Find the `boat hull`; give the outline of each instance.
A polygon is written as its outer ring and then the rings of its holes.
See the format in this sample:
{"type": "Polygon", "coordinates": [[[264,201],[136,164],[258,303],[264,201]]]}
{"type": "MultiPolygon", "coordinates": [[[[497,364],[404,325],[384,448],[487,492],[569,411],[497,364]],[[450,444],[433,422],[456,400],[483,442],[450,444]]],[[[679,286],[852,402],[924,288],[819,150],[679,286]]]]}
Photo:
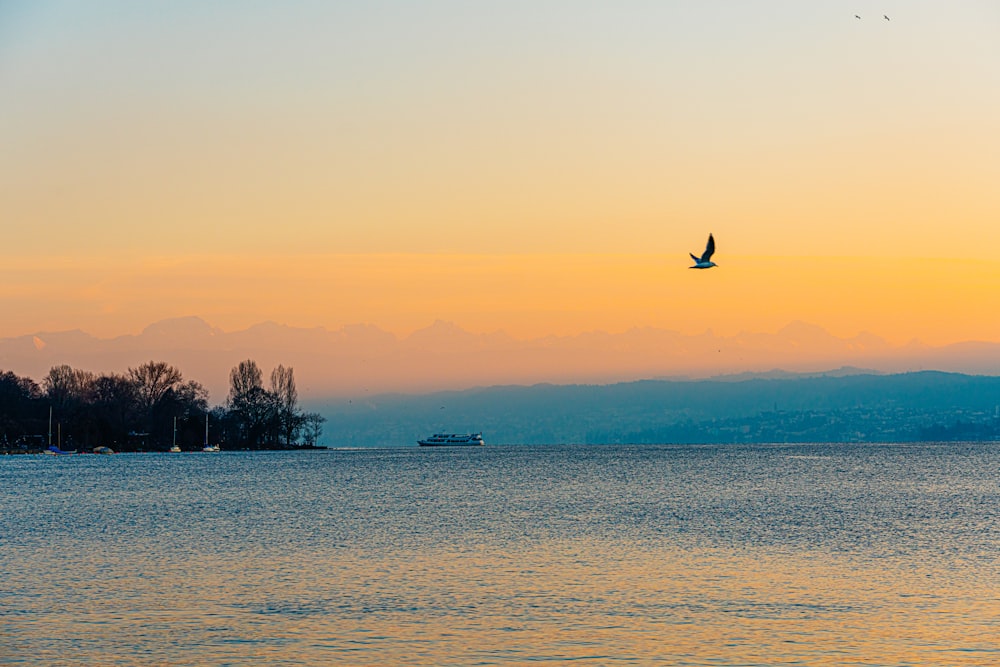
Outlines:
{"type": "Polygon", "coordinates": [[[432,437],[416,441],[420,447],[471,447],[484,446],[482,435],[478,434],[436,434],[432,437]]]}

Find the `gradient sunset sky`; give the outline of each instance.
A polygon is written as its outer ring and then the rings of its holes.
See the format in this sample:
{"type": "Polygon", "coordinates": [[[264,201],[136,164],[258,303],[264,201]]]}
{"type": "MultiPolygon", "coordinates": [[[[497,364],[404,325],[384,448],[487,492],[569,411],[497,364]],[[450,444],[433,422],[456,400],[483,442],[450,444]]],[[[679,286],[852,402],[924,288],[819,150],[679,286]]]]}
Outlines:
{"type": "Polygon", "coordinates": [[[78,328],[101,337],[135,332],[160,319],[194,314],[227,331],[267,320],[303,327],[371,323],[402,336],[442,318],[473,332],[506,331],[517,338],[652,326],[688,333],[772,332],[796,319],[817,324],[842,337],[868,331],[898,344],[914,338],[933,344],[1000,337],[1000,2],[921,0],[652,1],[205,2],[5,0],[0,8],[0,337],[78,328]],[[718,269],[691,272],[687,252],[701,253],[709,232],[716,234],[718,269]]]}

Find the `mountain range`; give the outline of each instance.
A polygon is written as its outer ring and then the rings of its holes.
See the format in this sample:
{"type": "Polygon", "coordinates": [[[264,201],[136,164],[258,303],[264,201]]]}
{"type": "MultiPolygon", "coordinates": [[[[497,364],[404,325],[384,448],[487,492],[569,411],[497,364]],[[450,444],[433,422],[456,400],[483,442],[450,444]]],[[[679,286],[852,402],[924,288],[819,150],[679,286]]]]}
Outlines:
{"type": "Polygon", "coordinates": [[[389,392],[422,393],[499,385],[568,384],[610,384],[645,379],[726,377],[738,380],[768,372],[809,373],[837,367],[860,367],[876,373],[895,373],[928,369],[975,374],[1000,374],[1000,343],[970,342],[934,347],[915,342],[896,347],[866,332],[850,338],[839,338],[817,326],[795,321],[774,334],[745,333],[720,337],[709,331],[695,336],[656,328],[634,328],[621,333],[596,332],[518,340],[502,332],[473,334],[450,322],[438,321],[403,338],[368,324],[349,325],[337,330],[297,328],[266,321],[238,331],[226,332],[195,316],[156,321],[138,334],[101,339],[81,331],[43,332],[0,339],[0,368],[41,380],[52,366],[63,364],[97,372],[119,372],[149,360],[166,361],[209,389],[212,403],[225,401],[230,369],[244,359],[254,359],[267,376],[276,364],[293,367],[303,399],[368,397],[389,392]]]}

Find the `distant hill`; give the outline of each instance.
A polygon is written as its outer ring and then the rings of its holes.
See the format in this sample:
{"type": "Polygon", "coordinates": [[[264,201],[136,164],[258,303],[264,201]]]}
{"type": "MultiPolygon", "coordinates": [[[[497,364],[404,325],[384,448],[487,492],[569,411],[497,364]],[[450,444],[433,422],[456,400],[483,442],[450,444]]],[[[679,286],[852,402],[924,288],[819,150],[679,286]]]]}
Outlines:
{"type": "Polygon", "coordinates": [[[805,375],[770,379],[765,378],[688,381],[642,381],[604,385],[568,385],[503,386],[419,395],[383,395],[359,401],[332,401],[311,405],[327,417],[326,439],[333,446],[412,445],[417,438],[434,432],[483,431],[487,442],[539,444],[570,443],[618,443],[844,441],[874,442],[922,440],[937,434],[939,439],[952,439],[955,434],[975,439],[992,438],[1000,421],[1000,378],[927,371],[892,375],[854,374],[805,375]]]}
{"type": "Polygon", "coordinates": [[[502,333],[473,334],[441,321],[401,339],[372,325],[354,325],[335,331],[262,323],[241,331],[225,332],[196,317],[159,321],[138,334],[102,340],[80,331],[38,333],[0,340],[0,368],[41,380],[52,366],[63,364],[98,372],[118,372],[151,360],[166,361],[209,389],[213,404],[225,401],[230,369],[244,359],[254,359],[267,375],[277,363],[294,368],[303,405],[328,417],[324,443],[344,446],[409,445],[435,431],[483,430],[489,443],[538,443],[845,441],[894,441],[994,437],[1000,391],[1000,344],[971,342],[935,348],[913,343],[898,348],[867,334],[844,340],[808,324],[794,323],[775,334],[695,335],[645,328],[614,334],[599,332],[518,341],[502,333]]]}
{"type": "Polygon", "coordinates": [[[166,361],[209,389],[213,403],[221,403],[227,394],[229,370],[247,357],[255,360],[266,374],[277,364],[294,367],[303,398],[336,396],[358,400],[390,392],[418,393],[499,385],[570,384],[608,384],[654,378],[706,378],[718,375],[734,382],[766,374],[777,378],[782,373],[815,373],[844,366],[846,370],[824,372],[851,374],[862,368],[878,373],[932,370],[1000,375],[1000,344],[972,342],[933,348],[916,342],[896,347],[869,333],[841,339],[815,326],[796,321],[774,334],[743,333],[733,336],[687,335],[664,329],[636,328],[619,333],[597,332],[519,340],[500,332],[474,335],[449,322],[437,322],[402,338],[369,324],[356,324],[334,331],[321,328],[296,328],[265,321],[241,331],[225,332],[194,316],[154,322],[139,334],[100,339],[81,331],[41,332],[0,340],[0,368],[41,380],[52,366],[63,364],[97,372],[118,372],[151,360],[166,361]]]}

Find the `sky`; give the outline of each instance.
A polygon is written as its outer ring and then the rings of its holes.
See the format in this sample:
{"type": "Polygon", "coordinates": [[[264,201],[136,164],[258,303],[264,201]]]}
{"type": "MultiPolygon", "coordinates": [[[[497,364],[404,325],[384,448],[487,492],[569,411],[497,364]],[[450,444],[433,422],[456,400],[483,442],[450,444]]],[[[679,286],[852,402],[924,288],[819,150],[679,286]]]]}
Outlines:
{"type": "Polygon", "coordinates": [[[842,337],[868,331],[896,343],[1000,339],[1000,5],[992,0],[646,1],[354,2],[2,0],[0,15],[0,337],[79,328],[98,337],[134,333],[163,318],[196,315],[228,331],[263,321],[333,329],[363,321],[403,336],[440,318],[479,333],[501,330],[522,338],[649,326],[687,333],[774,332],[794,320],[817,324],[842,337]],[[688,252],[700,254],[710,231],[717,238],[716,269],[692,272],[688,252]]]}

